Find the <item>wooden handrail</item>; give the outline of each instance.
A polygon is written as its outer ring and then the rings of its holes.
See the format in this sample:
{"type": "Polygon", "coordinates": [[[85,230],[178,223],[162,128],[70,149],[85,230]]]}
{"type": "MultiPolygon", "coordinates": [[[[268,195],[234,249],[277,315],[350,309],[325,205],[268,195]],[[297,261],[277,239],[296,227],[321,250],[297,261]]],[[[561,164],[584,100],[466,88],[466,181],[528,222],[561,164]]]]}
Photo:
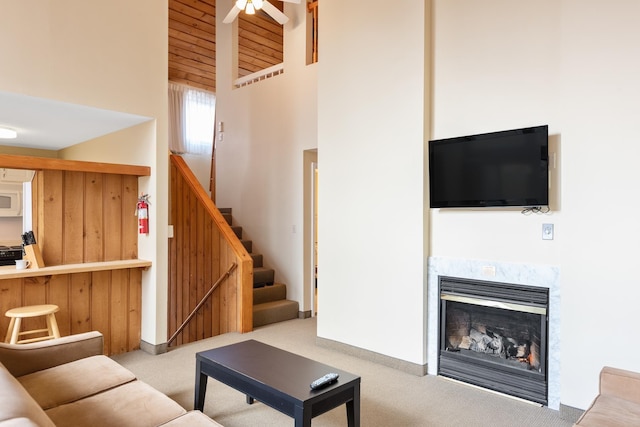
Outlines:
{"type": "Polygon", "coordinates": [[[218,279],[213,285],[180,326],[174,333],[170,338],[167,343],[168,346],[173,342],[178,335],[191,320],[193,317],[211,295],[216,288],[226,279],[237,266],[238,265],[234,262],[224,274],[218,278],[218,279]]]}
{"type": "Polygon", "coordinates": [[[182,157],[177,155],[171,155],[171,160],[173,164],[177,166],[186,181],[200,202],[224,235],[226,240],[231,244],[237,256],[251,260],[251,258],[246,250],[222,215],[213,202],[203,190],[201,185],[182,157]]]}

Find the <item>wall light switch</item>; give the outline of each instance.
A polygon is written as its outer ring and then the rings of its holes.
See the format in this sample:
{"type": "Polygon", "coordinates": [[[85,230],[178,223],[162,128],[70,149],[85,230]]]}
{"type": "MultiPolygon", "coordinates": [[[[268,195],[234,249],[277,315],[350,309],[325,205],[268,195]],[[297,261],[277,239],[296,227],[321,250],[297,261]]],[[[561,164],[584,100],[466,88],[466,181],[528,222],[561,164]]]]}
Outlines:
{"type": "Polygon", "coordinates": [[[542,239],[545,240],[553,240],[554,236],[554,225],[552,224],[543,224],[542,227],[542,239]]]}
{"type": "Polygon", "coordinates": [[[168,238],[173,238],[174,236],[174,229],[173,225],[168,225],[168,238]]]}

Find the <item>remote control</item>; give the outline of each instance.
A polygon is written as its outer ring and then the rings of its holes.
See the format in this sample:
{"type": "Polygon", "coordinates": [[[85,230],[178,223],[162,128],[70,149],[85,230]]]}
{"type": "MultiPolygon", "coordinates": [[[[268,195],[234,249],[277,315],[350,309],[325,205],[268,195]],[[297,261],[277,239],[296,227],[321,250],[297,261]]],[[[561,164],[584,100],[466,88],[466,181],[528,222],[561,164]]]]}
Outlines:
{"type": "Polygon", "coordinates": [[[339,374],[335,373],[329,373],[314,381],[310,384],[310,389],[315,390],[320,389],[336,382],[339,376],[339,374]]]}

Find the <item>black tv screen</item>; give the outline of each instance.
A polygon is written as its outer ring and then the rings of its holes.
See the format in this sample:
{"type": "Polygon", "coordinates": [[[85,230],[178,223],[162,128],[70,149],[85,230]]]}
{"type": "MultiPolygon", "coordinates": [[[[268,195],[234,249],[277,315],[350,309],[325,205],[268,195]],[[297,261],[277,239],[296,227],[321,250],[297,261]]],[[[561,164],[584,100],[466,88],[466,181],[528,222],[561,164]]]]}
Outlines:
{"type": "Polygon", "coordinates": [[[431,208],[493,207],[529,207],[548,206],[548,125],[429,141],[429,183],[431,208]]]}

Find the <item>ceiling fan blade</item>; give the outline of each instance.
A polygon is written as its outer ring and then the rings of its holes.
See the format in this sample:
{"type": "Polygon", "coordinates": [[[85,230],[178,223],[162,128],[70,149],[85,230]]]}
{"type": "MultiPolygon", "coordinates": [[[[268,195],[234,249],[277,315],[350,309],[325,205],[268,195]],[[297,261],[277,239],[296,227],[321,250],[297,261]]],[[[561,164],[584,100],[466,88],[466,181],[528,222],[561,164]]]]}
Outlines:
{"type": "Polygon", "coordinates": [[[262,10],[270,16],[276,21],[283,26],[290,19],[285,15],[278,9],[266,0],[262,4],[262,10]]]}
{"type": "Polygon", "coordinates": [[[238,15],[242,10],[234,5],[234,6],[223,20],[223,23],[228,24],[233,22],[238,15]]]}

